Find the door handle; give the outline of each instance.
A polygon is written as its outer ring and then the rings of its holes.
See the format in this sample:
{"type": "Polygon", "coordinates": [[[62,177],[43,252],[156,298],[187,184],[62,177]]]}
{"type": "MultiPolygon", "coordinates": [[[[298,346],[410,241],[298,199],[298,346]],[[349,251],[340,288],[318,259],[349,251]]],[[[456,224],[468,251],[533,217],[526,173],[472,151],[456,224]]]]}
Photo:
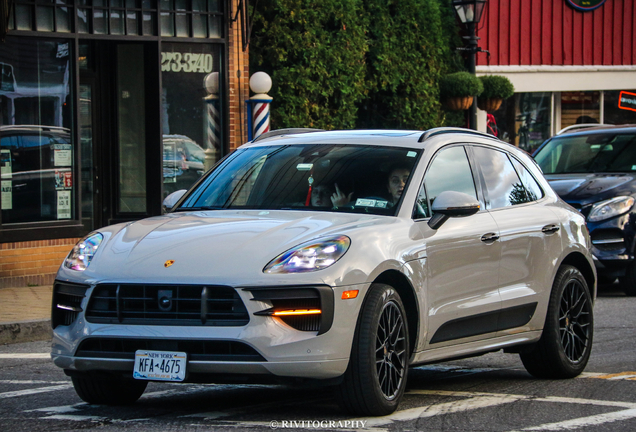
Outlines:
{"type": "Polygon", "coordinates": [[[548,224],[542,228],[542,232],[546,234],[551,234],[556,232],[560,229],[559,225],[555,224],[548,224]]]}
{"type": "Polygon", "coordinates": [[[481,239],[482,242],[493,242],[499,239],[499,235],[495,233],[487,233],[482,236],[481,239]]]}

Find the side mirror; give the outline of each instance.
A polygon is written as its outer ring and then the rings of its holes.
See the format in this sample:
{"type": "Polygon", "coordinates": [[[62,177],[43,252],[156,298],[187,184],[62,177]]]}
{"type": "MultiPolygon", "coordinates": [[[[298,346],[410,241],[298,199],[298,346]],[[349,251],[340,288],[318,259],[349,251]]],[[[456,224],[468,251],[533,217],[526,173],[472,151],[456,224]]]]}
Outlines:
{"type": "Polygon", "coordinates": [[[450,217],[463,217],[472,215],[478,212],[480,208],[479,202],[472,196],[461,192],[451,191],[444,191],[437,196],[432,204],[432,211],[433,215],[427,224],[432,228],[436,230],[450,217]]]}
{"type": "Polygon", "coordinates": [[[164,213],[169,212],[179,200],[187,191],[188,190],[183,189],[174,192],[168,195],[163,201],[163,207],[164,213]]]}

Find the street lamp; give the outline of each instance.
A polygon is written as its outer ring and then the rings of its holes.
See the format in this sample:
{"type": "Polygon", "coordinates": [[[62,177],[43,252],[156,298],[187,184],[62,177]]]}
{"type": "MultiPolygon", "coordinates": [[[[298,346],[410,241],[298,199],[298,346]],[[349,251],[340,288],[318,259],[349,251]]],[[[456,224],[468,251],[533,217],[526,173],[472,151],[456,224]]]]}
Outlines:
{"type": "MultiPolygon", "coordinates": [[[[467,41],[467,47],[457,48],[460,50],[468,52],[467,63],[468,70],[471,74],[475,74],[476,70],[475,66],[476,62],[476,53],[483,51],[478,45],[477,41],[480,39],[476,37],[475,26],[479,23],[487,0],[453,0],[452,4],[459,19],[466,28],[469,35],[464,37],[467,41]]],[[[477,126],[477,109],[475,100],[469,109],[469,128],[476,130],[477,126]]]]}

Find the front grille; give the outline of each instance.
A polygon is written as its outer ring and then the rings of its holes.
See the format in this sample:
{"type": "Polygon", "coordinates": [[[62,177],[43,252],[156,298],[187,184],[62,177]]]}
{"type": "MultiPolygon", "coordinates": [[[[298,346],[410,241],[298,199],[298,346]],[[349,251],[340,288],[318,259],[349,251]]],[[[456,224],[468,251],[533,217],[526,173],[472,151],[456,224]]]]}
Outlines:
{"type": "Polygon", "coordinates": [[[120,284],[100,284],[95,287],[91,296],[86,313],[86,320],[93,323],[112,323],[150,325],[193,326],[243,326],[249,323],[249,316],[244,304],[234,288],[225,286],[171,285],[120,284]]]}
{"type": "Polygon", "coordinates": [[[60,325],[70,326],[77,318],[78,314],[82,311],[81,306],[82,301],[85,297],[86,291],[90,287],[86,285],[72,284],[59,282],[55,282],[53,290],[51,323],[53,329],[60,325]]]}
{"type": "Polygon", "coordinates": [[[136,350],[151,350],[184,352],[188,354],[188,361],[224,361],[263,362],[267,360],[254,349],[245,343],[234,341],[185,340],[151,339],[127,339],[105,338],[90,338],[81,342],[76,352],[76,357],[97,358],[134,359],[136,350]]]}

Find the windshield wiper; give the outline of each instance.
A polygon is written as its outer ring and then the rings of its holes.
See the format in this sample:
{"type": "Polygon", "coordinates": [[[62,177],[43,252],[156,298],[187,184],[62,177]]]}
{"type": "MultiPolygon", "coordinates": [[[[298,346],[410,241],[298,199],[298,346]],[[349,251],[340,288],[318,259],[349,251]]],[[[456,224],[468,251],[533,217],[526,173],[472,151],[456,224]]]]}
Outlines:
{"type": "Polygon", "coordinates": [[[174,210],[174,212],[183,211],[189,211],[208,210],[220,210],[225,209],[224,207],[216,206],[202,206],[200,207],[180,207],[174,210]]]}

